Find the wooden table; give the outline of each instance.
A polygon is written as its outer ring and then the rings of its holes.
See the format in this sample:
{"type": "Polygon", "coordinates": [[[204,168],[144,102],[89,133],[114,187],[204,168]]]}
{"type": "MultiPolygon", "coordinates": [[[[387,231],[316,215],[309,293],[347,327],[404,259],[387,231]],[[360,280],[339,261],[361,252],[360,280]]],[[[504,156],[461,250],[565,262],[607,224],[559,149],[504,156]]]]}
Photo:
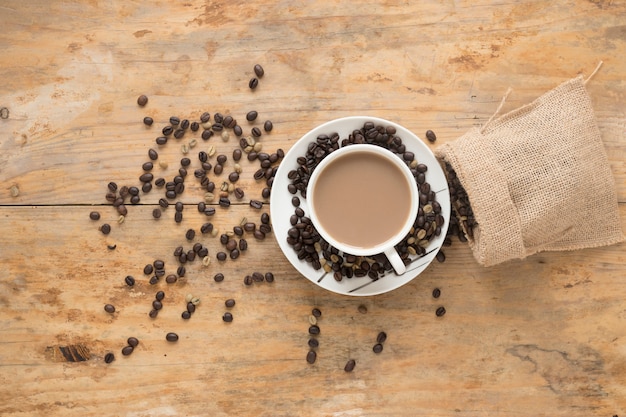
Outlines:
{"type": "MultiPolygon", "coordinates": [[[[2,1],[0,5],[0,106],[9,109],[8,119],[0,119],[0,329],[0,416],[520,416],[626,416],[626,297],[624,244],[565,253],[544,253],[487,269],[476,264],[467,245],[456,241],[445,252],[448,257],[399,290],[375,297],[346,297],[323,291],[300,275],[280,252],[273,234],[260,242],[249,236],[250,249],[235,261],[218,262],[219,237],[195,236],[211,251],[211,265],[188,261],[186,276],[174,284],[149,284],[142,268],[156,259],[165,260],[167,274],[177,272],[173,248],[192,245],[183,235],[208,220],[195,207],[204,194],[192,173],[198,166],[197,153],[212,144],[228,157],[239,145],[234,135],[226,142],[216,136],[205,143],[196,132],[159,148],[154,141],[172,114],[196,121],[204,111],[233,115],[246,132],[270,119],[275,128],[260,138],[264,151],[288,150],[303,133],[329,119],[356,114],[382,117],[402,124],[422,137],[431,128],[439,137],[432,147],[451,141],[491,117],[508,87],[513,89],[502,111],[524,105],[572,76],[591,73],[600,60],[605,64],[588,85],[617,186],[622,222],[626,222],[626,177],[625,154],[626,4],[612,0],[495,2],[485,1],[205,1],[169,2],[111,1],[2,1]],[[142,193],[139,205],[130,205],[123,225],[105,196],[108,182],[136,186],[150,147],[158,148],[167,169],[155,164],[154,175],[173,178],[183,155],[181,145],[197,138],[184,194],[184,221],[176,223],[172,206],[156,221],[151,214],[164,190],[142,193]],[[314,306],[322,311],[317,362],[306,363],[309,317],[314,306]],[[274,273],[276,282],[244,285],[244,276],[256,271],[274,273]],[[202,299],[190,320],[181,319],[187,293],[202,299]],[[157,290],[165,291],[164,306],[156,320],[147,317],[157,290]],[[247,87],[257,62],[266,72],[254,92],[247,87]],[[120,353],[131,335],[141,341],[130,357],[120,353]],[[222,322],[227,298],[235,298],[232,323],[222,322]],[[380,330],[389,335],[380,354],[371,351],[380,330]],[[250,109],[260,112],[254,125],[244,119],[250,109]],[[348,358],[357,360],[353,373],[343,371],[348,358]],[[167,331],[181,336],[176,344],[165,341],[167,331]],[[108,236],[97,230],[105,221],[113,226],[108,236]],[[145,108],[135,102],[141,93],[150,97],[145,108]],[[129,274],[138,281],[131,289],[123,281],[129,274]],[[102,214],[100,222],[88,219],[94,209],[102,214]],[[154,117],[154,126],[143,126],[144,115],[154,117]],[[111,351],[117,359],[108,365],[103,357],[111,351]],[[434,315],[440,305],[448,309],[444,317],[434,315]],[[103,310],[108,302],[117,308],[112,315],[103,310]],[[435,287],[442,289],[439,300],[430,295],[435,287]],[[225,274],[224,282],[213,281],[217,272],[225,274]]],[[[259,162],[243,161],[240,182],[247,196],[210,219],[223,233],[247,217],[257,223],[270,204],[260,196],[264,183],[252,179],[259,162]],[[248,199],[262,199],[262,210],[251,209],[248,199]]]]}

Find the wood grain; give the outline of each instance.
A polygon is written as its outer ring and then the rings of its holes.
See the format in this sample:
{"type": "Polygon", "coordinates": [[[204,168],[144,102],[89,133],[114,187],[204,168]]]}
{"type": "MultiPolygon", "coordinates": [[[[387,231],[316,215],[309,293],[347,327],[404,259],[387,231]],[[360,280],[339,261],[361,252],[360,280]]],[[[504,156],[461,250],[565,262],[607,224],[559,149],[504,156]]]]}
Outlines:
{"type": "MultiPolygon", "coordinates": [[[[626,223],[626,119],[623,108],[626,73],[626,5],[617,1],[354,1],[190,1],[182,3],[125,1],[23,2],[8,0],[0,4],[0,80],[0,106],[9,109],[9,118],[0,120],[0,329],[0,415],[214,416],[601,416],[626,415],[626,369],[624,244],[571,252],[545,253],[486,269],[477,265],[467,245],[456,241],[446,250],[447,262],[433,264],[419,278],[391,293],[373,297],[343,297],[323,291],[298,274],[282,254],[272,233],[261,242],[248,235],[250,249],[237,260],[220,263],[214,257],[221,247],[217,237],[195,236],[210,250],[212,264],[188,263],[185,278],[174,284],[150,285],[142,267],[160,258],[170,274],[178,265],[172,253],[176,246],[192,247],[184,232],[208,220],[194,205],[204,198],[198,182],[190,176],[180,200],[185,204],[183,222],[176,225],[172,206],[156,221],[151,214],[163,192],[141,193],[141,203],[131,207],[123,225],[105,198],[108,181],[137,186],[149,148],[156,148],[168,168],[154,167],[155,175],[171,179],[180,167],[181,145],[195,138],[199,143],[188,156],[196,163],[197,152],[213,145],[229,157],[238,144],[236,139],[203,141],[197,133],[159,147],[154,142],[171,115],[197,120],[201,112],[232,114],[246,132],[269,118],[275,128],[260,139],[264,151],[288,150],[303,133],[331,118],[360,114],[395,120],[422,137],[428,128],[437,132],[437,147],[491,118],[508,86],[514,89],[501,111],[505,112],[527,103],[572,76],[591,73],[600,60],[605,64],[588,85],[616,184],[622,225],[626,223]],[[309,317],[312,307],[321,308],[318,357],[314,366],[306,363],[309,317]],[[275,273],[276,282],[244,286],[243,277],[255,271],[275,273]],[[190,320],[180,319],[190,292],[203,300],[190,320]],[[165,290],[164,308],[155,320],[148,317],[156,290],[165,290]],[[247,87],[255,63],[264,65],[265,75],[253,92],[247,87]],[[222,322],[226,298],[236,298],[233,323],[222,322]],[[380,330],[389,334],[382,353],[374,354],[371,349],[380,330]],[[131,356],[120,353],[130,335],[141,341],[131,356]],[[258,110],[260,119],[252,125],[244,119],[248,110],[258,110]],[[348,358],[357,360],[354,373],[342,370],[348,358]],[[106,237],[97,228],[108,221],[113,231],[106,237]],[[145,108],[135,104],[140,93],[150,97],[145,108]],[[123,284],[126,274],[139,281],[132,289],[123,284]],[[170,330],[181,336],[175,344],[164,340],[170,330]],[[103,214],[99,222],[88,219],[92,209],[103,214]],[[152,127],[142,125],[144,115],[155,118],[152,127]],[[108,351],[117,357],[112,364],[103,363],[108,351]],[[106,302],[117,306],[114,314],[104,312],[106,302]],[[69,351],[87,360],[67,361],[69,351]],[[448,311],[442,318],[434,315],[439,305],[448,311]],[[212,280],[217,271],[225,274],[223,283],[212,280]],[[438,300],[430,294],[436,286],[443,292],[438,300]],[[11,196],[11,186],[19,187],[19,196],[11,196]]],[[[260,197],[264,184],[252,178],[259,163],[243,160],[240,184],[247,197],[209,219],[222,231],[229,230],[245,216],[258,223],[261,212],[269,212],[269,201],[260,197]],[[264,200],[264,208],[255,211],[246,204],[252,198],[264,200]]]]}

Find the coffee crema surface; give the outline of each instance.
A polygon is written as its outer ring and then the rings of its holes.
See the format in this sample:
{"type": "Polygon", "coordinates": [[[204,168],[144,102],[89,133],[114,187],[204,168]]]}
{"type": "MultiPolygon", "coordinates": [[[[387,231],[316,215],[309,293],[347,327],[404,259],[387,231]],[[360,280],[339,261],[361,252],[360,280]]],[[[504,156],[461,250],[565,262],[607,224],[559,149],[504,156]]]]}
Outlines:
{"type": "Polygon", "coordinates": [[[383,243],[394,237],[405,225],[411,211],[411,192],[409,183],[400,168],[381,155],[367,152],[357,152],[340,156],[322,169],[312,191],[315,195],[314,201],[316,214],[321,227],[337,241],[356,248],[372,247],[383,243]]]}

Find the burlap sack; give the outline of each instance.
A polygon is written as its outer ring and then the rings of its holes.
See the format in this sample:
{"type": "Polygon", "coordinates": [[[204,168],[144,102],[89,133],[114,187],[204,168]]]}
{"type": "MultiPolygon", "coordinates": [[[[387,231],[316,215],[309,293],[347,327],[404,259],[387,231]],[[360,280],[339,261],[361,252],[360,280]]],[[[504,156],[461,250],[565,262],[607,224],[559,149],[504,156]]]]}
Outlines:
{"type": "Polygon", "coordinates": [[[490,266],[515,258],[523,258],[540,251],[570,250],[614,244],[624,239],[621,228],[614,182],[590,100],[581,75],[546,93],[531,103],[490,121],[481,128],[474,128],[453,142],[445,144],[435,150],[436,156],[452,166],[468,196],[477,224],[467,239],[479,264],[490,266]]]}

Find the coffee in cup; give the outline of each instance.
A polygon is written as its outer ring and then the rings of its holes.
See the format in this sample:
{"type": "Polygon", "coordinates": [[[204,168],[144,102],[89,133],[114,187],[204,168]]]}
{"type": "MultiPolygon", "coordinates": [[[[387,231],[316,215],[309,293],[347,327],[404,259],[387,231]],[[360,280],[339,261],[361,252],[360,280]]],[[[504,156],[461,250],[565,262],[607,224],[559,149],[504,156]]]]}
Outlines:
{"type": "Polygon", "coordinates": [[[326,156],[317,166],[310,177],[307,189],[307,198],[311,220],[322,237],[330,244],[345,253],[360,256],[368,256],[384,252],[398,275],[403,273],[407,270],[394,247],[398,243],[404,238],[413,225],[418,209],[418,191],[414,177],[406,163],[396,155],[384,148],[368,144],[358,144],[343,147],[326,156]]]}

